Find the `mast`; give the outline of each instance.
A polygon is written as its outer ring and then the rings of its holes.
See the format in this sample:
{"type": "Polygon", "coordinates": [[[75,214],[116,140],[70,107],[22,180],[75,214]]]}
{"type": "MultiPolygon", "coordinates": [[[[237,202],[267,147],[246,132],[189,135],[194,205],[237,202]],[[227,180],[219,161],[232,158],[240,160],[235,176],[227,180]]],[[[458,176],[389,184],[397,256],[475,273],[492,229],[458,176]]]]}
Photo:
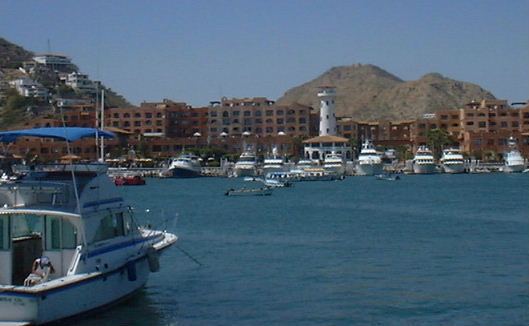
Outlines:
{"type": "MultiPolygon", "coordinates": [[[[104,98],[105,94],[104,93],[104,89],[102,89],[101,94],[101,108],[100,129],[103,130],[104,130],[104,98]]],[[[101,136],[100,141],[100,162],[104,162],[104,138],[105,137],[101,136]]]]}

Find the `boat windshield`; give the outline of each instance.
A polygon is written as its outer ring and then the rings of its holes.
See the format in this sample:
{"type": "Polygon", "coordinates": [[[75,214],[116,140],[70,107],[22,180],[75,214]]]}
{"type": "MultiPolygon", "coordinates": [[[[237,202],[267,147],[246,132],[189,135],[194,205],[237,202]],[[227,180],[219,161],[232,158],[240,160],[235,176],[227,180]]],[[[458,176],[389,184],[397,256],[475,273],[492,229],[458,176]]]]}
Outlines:
{"type": "Polygon", "coordinates": [[[60,216],[28,213],[13,213],[11,214],[0,214],[0,250],[8,250],[11,248],[19,247],[21,243],[32,242],[38,242],[38,247],[48,250],[67,249],[74,249],[77,245],[77,230],[73,224],[67,219],[60,216]]]}

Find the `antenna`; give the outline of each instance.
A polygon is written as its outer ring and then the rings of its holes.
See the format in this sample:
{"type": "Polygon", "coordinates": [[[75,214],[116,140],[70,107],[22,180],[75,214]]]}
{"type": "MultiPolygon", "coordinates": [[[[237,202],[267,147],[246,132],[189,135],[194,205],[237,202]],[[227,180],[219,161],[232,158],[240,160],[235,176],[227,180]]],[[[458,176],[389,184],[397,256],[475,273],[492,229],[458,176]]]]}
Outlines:
{"type": "MultiPolygon", "coordinates": [[[[101,130],[104,130],[104,106],[105,92],[104,87],[101,92],[101,116],[100,121],[101,127],[100,125],[101,130]]],[[[100,162],[104,162],[104,140],[103,136],[101,136],[100,143],[100,162]]]]}

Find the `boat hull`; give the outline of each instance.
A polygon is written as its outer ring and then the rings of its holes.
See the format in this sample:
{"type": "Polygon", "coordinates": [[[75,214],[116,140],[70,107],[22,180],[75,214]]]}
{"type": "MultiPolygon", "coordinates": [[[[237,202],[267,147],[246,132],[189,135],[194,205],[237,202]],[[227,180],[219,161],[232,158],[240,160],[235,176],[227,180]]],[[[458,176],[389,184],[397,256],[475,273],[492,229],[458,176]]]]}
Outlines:
{"type": "Polygon", "coordinates": [[[525,170],[525,166],[523,165],[505,165],[503,169],[503,172],[508,173],[517,173],[522,172],[525,170]]]}
{"type": "Polygon", "coordinates": [[[454,174],[463,173],[465,172],[465,168],[464,164],[443,164],[443,169],[444,173],[454,174]]]}
{"type": "Polygon", "coordinates": [[[176,167],[169,170],[169,177],[180,178],[189,178],[200,177],[201,175],[200,171],[198,170],[183,168],[176,167]]]}
{"type": "Polygon", "coordinates": [[[0,315],[3,322],[26,322],[32,324],[42,324],[67,318],[108,305],[130,295],[144,286],[147,281],[150,271],[147,256],[107,273],[97,273],[87,274],[77,281],[70,282],[65,278],[65,285],[50,288],[32,292],[24,291],[17,291],[16,287],[9,291],[1,291],[0,296],[0,315]]]}
{"type": "Polygon", "coordinates": [[[413,166],[413,170],[415,174],[432,174],[436,172],[436,165],[434,164],[414,164],[413,166]]]}
{"type": "Polygon", "coordinates": [[[237,177],[241,177],[256,176],[256,169],[252,168],[245,169],[243,168],[236,168],[235,171],[235,173],[237,177]]]}
{"type": "Polygon", "coordinates": [[[383,165],[381,164],[359,164],[358,166],[357,164],[357,169],[356,174],[362,176],[370,176],[378,174],[381,174],[383,169],[383,165]]]}

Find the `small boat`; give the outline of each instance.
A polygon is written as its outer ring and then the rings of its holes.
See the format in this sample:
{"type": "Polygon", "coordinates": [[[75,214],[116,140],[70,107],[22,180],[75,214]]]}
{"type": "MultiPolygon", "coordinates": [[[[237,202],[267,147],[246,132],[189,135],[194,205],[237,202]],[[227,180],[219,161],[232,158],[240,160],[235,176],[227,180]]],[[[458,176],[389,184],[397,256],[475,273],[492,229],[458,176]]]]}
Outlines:
{"type": "Polygon", "coordinates": [[[263,170],[263,175],[266,175],[267,173],[274,172],[280,172],[285,171],[286,167],[285,166],[285,160],[282,156],[281,158],[278,154],[278,151],[276,146],[274,146],[272,150],[272,154],[271,155],[264,158],[262,170],[263,170]]]}
{"type": "Polygon", "coordinates": [[[163,176],[179,178],[192,178],[201,176],[201,166],[200,161],[198,156],[184,153],[175,158],[172,158],[168,169],[162,173],[163,176]]]}
{"type": "Polygon", "coordinates": [[[267,186],[259,188],[245,188],[233,189],[233,188],[226,191],[225,195],[228,196],[268,196],[272,194],[272,188],[267,186]]]}
{"type": "Polygon", "coordinates": [[[434,156],[431,150],[426,146],[422,144],[417,150],[415,155],[413,159],[413,172],[416,174],[432,174],[436,172],[436,165],[434,161],[434,156]]]}
{"type": "Polygon", "coordinates": [[[382,160],[371,141],[365,140],[363,144],[362,143],[362,148],[357,160],[356,173],[358,175],[365,176],[369,176],[378,174],[382,173],[383,165],[382,160]]]}
{"type": "Polygon", "coordinates": [[[328,171],[330,171],[339,174],[344,174],[345,172],[345,163],[343,159],[342,155],[334,151],[333,150],[330,154],[326,154],[322,166],[328,171]]]}
{"type": "Polygon", "coordinates": [[[283,182],[276,179],[266,178],[265,179],[257,177],[246,177],[245,176],[244,181],[249,182],[260,182],[264,184],[265,186],[273,188],[281,188],[288,187],[292,186],[292,183],[288,181],[283,182]]]}
{"type": "Polygon", "coordinates": [[[505,153],[504,158],[505,156],[505,162],[502,171],[506,173],[513,173],[520,172],[524,171],[525,167],[525,161],[517,147],[516,139],[511,136],[508,141],[509,151],[505,153]]]}
{"type": "Polygon", "coordinates": [[[257,159],[255,153],[249,150],[247,150],[241,154],[239,158],[234,167],[234,172],[236,177],[240,177],[253,176],[257,175],[257,159]]]}
{"type": "Polygon", "coordinates": [[[379,180],[393,181],[400,180],[400,177],[401,176],[388,173],[383,173],[385,174],[379,174],[375,175],[376,179],[379,180]]]}
{"type": "Polygon", "coordinates": [[[459,149],[455,148],[444,149],[442,156],[440,160],[443,170],[446,173],[452,174],[465,173],[465,167],[464,158],[459,149]]]}
{"type": "MultiPolygon", "coordinates": [[[[146,284],[149,274],[159,269],[158,254],[178,241],[174,234],[137,226],[130,206],[126,205],[123,197],[107,174],[107,165],[99,163],[71,164],[37,165],[24,177],[16,181],[16,186],[10,183],[0,184],[0,247],[0,325],[26,325],[47,324],[109,305],[136,292],[146,284]]],[[[109,138],[115,134],[91,128],[39,128],[35,129],[0,132],[0,142],[11,142],[20,137],[35,137],[56,138],[72,142],[78,139],[97,135],[109,138]]]]}
{"type": "Polygon", "coordinates": [[[145,178],[139,175],[125,175],[121,176],[114,176],[113,178],[115,185],[119,186],[138,185],[145,185],[146,183],[145,178]]]}

